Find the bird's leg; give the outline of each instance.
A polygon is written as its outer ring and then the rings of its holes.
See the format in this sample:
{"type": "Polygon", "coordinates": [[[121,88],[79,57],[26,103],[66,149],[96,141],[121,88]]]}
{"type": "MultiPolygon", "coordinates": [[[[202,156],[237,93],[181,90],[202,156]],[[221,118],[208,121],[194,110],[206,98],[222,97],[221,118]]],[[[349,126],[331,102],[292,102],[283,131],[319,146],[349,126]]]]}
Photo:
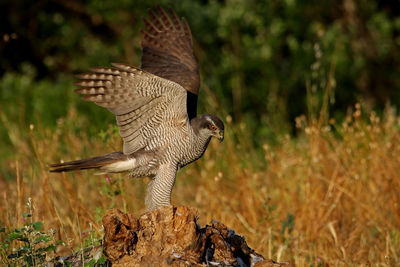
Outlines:
{"type": "Polygon", "coordinates": [[[175,181],[177,168],[171,164],[161,165],[157,174],[151,179],[147,187],[145,201],[147,210],[151,210],[163,206],[171,206],[171,197],[172,189],[174,185],[175,181]]]}

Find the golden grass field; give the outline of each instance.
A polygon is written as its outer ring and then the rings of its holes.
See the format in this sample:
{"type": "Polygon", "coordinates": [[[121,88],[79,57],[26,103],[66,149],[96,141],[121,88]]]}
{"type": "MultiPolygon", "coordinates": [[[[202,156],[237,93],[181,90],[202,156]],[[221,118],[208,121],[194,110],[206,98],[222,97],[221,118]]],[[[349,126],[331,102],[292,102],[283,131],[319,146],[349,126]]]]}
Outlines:
{"type": "MultiPolygon", "coordinates": [[[[219,220],[245,237],[249,245],[264,256],[279,261],[292,261],[298,266],[400,266],[400,120],[389,107],[380,118],[373,113],[364,114],[358,104],[350,115],[340,124],[330,119],[329,125],[320,126],[318,122],[312,122],[303,116],[296,120],[298,137],[283,136],[278,140],[279,145],[271,145],[266,139],[262,148],[251,147],[252,134],[246,131],[246,124],[233,125],[227,117],[225,140],[222,144],[213,140],[202,159],[180,171],[173,192],[173,205],[187,205],[198,209],[202,226],[212,219],[219,220]]],[[[15,160],[5,162],[3,166],[13,179],[0,178],[0,223],[5,225],[7,230],[21,227],[28,197],[33,200],[33,220],[44,222],[44,230],[55,229],[57,238],[64,240],[67,245],[58,247],[58,254],[68,254],[83,244],[84,232],[92,227],[101,236],[101,219],[106,210],[115,207],[136,215],[144,212],[144,196],[146,179],[126,179],[123,175],[107,176],[96,176],[93,171],[57,174],[47,172],[47,165],[62,160],[72,160],[120,150],[121,142],[114,128],[101,136],[89,138],[85,133],[85,127],[90,127],[90,122],[79,118],[72,109],[64,119],[59,119],[56,131],[44,129],[39,125],[27,125],[24,130],[2,116],[2,122],[6,128],[15,148],[15,160]],[[69,131],[71,123],[83,129],[75,132],[69,131]]],[[[3,254],[0,262],[4,264],[7,260],[3,254]]]]}

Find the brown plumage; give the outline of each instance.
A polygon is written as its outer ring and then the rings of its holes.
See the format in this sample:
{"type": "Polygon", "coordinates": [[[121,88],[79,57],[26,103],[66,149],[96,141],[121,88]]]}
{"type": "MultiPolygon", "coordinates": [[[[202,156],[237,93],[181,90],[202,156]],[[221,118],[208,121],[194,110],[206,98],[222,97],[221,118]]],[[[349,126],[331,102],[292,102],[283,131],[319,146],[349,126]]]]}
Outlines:
{"type": "Polygon", "coordinates": [[[196,116],[197,97],[199,85],[199,78],[197,66],[192,47],[192,38],[188,24],[184,19],[179,20],[174,12],[170,10],[171,18],[163,9],[158,8],[158,14],[150,10],[150,20],[144,19],[147,32],[142,31],[143,37],[142,46],[143,50],[142,63],[142,69],[122,64],[113,63],[113,67],[104,67],[92,68],[90,73],[76,75],[80,80],[74,84],[80,87],[76,92],[82,95],[84,100],[91,101],[98,105],[106,108],[115,114],[120,134],[123,140],[123,152],[116,152],[86,159],[50,165],[50,172],[59,172],[88,169],[98,169],[102,173],[111,173],[128,172],[133,177],[150,177],[146,195],[146,207],[151,209],[170,204],[171,193],[175,180],[177,170],[201,157],[206,149],[212,136],[222,141],[224,136],[224,124],[217,116],[208,114],[196,116]]]}
{"type": "Polygon", "coordinates": [[[188,91],[197,95],[200,83],[199,78],[198,65],[193,53],[192,42],[192,36],[188,25],[185,19],[179,20],[175,12],[169,8],[171,19],[168,15],[162,8],[158,7],[157,9],[159,16],[152,10],[149,11],[151,21],[145,18],[143,20],[147,31],[141,29],[142,37],[142,48],[141,69],[145,70],[158,76],[178,83],[188,91]]]}
{"type": "Polygon", "coordinates": [[[157,7],[158,15],[152,10],[149,11],[150,19],[142,18],[146,29],[141,31],[142,35],[142,46],[141,69],[156,75],[175,82],[179,84],[187,90],[187,112],[190,120],[197,116],[197,101],[200,82],[197,62],[193,52],[193,47],[192,35],[187,21],[183,18],[179,20],[175,12],[170,8],[169,11],[171,18],[162,8],[157,7]]]}
{"type": "Polygon", "coordinates": [[[101,168],[103,166],[111,164],[122,160],[126,160],[128,156],[120,152],[115,152],[107,154],[80,160],[72,161],[64,163],[50,164],[51,172],[63,172],[76,170],[93,169],[101,168]]]}

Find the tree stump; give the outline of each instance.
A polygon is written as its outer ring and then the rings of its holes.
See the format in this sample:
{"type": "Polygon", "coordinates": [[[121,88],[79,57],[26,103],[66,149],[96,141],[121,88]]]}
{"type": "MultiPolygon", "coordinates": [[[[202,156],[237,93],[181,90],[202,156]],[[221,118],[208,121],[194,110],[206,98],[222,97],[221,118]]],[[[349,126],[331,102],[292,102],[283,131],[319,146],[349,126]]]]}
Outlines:
{"type": "Polygon", "coordinates": [[[257,253],[247,245],[244,237],[237,235],[233,230],[228,228],[222,223],[214,221],[202,228],[197,224],[198,214],[197,210],[186,207],[163,207],[144,214],[137,218],[116,209],[108,211],[103,220],[105,232],[103,250],[109,262],[114,266],[242,266],[255,266],[259,267],[272,266],[293,266],[287,263],[277,263],[271,260],[265,260],[263,256],[257,253]]]}

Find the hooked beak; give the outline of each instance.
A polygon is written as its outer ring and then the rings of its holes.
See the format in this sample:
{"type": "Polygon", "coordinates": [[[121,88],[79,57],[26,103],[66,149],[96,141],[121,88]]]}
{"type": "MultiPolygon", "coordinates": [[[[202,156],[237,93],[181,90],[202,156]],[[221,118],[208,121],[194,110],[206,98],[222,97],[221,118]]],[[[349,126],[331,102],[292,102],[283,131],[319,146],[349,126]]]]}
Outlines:
{"type": "Polygon", "coordinates": [[[219,131],[218,136],[219,137],[217,137],[220,142],[222,142],[224,139],[224,132],[223,131],[219,131]]]}

